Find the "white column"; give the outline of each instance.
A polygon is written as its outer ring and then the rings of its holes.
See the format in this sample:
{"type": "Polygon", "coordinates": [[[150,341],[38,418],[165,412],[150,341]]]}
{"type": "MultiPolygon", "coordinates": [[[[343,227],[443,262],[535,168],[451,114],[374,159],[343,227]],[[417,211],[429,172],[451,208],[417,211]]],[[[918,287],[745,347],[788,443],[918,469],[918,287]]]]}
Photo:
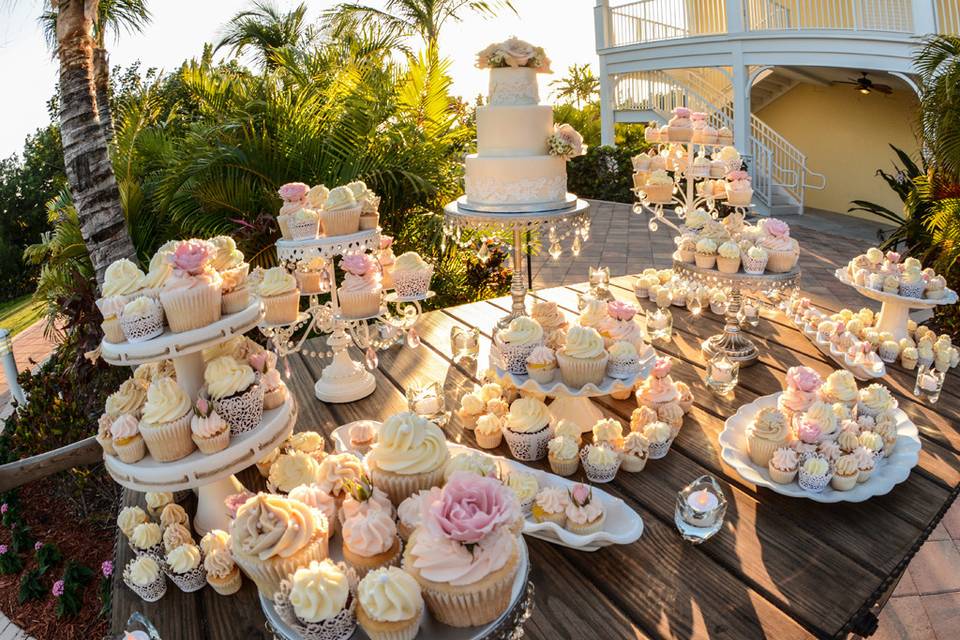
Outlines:
{"type": "Polygon", "coordinates": [[[609,4],[609,0],[596,0],[595,11],[595,28],[596,48],[598,52],[608,47],[612,44],[612,22],[609,4]]]}
{"type": "Polygon", "coordinates": [[[912,0],[911,4],[912,8],[913,24],[914,33],[921,36],[936,33],[937,29],[936,17],[934,5],[934,0],[912,0]]]}
{"type": "Polygon", "coordinates": [[[743,154],[751,153],[749,142],[750,138],[750,116],[751,112],[750,97],[750,80],[748,67],[744,64],[741,53],[736,53],[733,58],[732,71],[733,119],[734,146],[743,154]]]}
{"type": "Polygon", "coordinates": [[[600,86],[601,133],[601,145],[615,145],[615,125],[613,95],[612,79],[608,73],[605,56],[601,55],[599,72],[600,86]]]}
{"type": "Polygon", "coordinates": [[[745,31],[744,10],[744,4],[750,0],[725,0],[725,8],[727,27],[727,33],[740,33],[745,31]]]}

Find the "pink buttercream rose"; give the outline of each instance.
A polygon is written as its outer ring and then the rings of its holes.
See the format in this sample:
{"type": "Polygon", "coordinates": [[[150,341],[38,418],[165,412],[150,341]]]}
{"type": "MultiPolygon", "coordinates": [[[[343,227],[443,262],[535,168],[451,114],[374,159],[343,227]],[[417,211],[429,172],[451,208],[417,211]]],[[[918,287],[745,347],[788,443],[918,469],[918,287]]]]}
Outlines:
{"type": "Polygon", "coordinates": [[[195,404],[195,412],[198,416],[203,417],[207,417],[209,414],[209,403],[207,399],[203,397],[199,397],[195,404]]]}
{"type": "Polygon", "coordinates": [[[342,258],[340,265],[345,271],[354,275],[361,276],[373,270],[375,261],[369,256],[365,254],[351,254],[342,258]]]}
{"type": "Polygon", "coordinates": [[[742,170],[730,171],[726,176],[726,179],[731,182],[742,181],[749,181],[750,177],[748,172],[742,170]]]}
{"type": "Polygon", "coordinates": [[[592,497],[592,491],[590,487],[584,484],[578,483],[573,486],[573,488],[568,492],[573,502],[578,506],[583,506],[591,501],[592,497]]]}
{"type": "Polygon", "coordinates": [[[633,319],[637,311],[635,306],[627,302],[619,301],[610,301],[607,305],[607,311],[609,316],[617,320],[624,321],[629,321],[633,319]]]}
{"type": "Polygon", "coordinates": [[[199,240],[188,240],[178,244],[174,252],[169,257],[170,263],[177,269],[192,275],[197,275],[202,274],[212,253],[211,245],[205,241],[199,240]]]}
{"type": "Polygon", "coordinates": [[[246,491],[240,493],[231,495],[224,500],[224,504],[228,514],[232,518],[236,518],[236,513],[240,506],[241,506],[251,498],[255,497],[256,494],[246,491]]]}
{"type": "Polygon", "coordinates": [[[655,364],[651,372],[654,378],[664,378],[670,374],[672,367],[672,360],[668,357],[660,357],[656,359],[655,364]]]}
{"type": "Polygon", "coordinates": [[[304,202],[309,191],[309,186],[300,182],[295,182],[282,185],[278,191],[279,196],[286,202],[304,202]]]}
{"type": "Polygon", "coordinates": [[[812,444],[819,441],[821,434],[821,430],[819,426],[813,423],[804,421],[797,429],[797,437],[804,443],[812,444]]]}
{"type": "Polygon", "coordinates": [[[265,373],[268,359],[266,351],[260,351],[250,355],[247,360],[251,368],[260,373],[265,373]]]}
{"type": "Polygon", "coordinates": [[[691,110],[688,108],[682,107],[678,107],[673,110],[673,114],[681,118],[689,118],[691,115],[691,110]]]}
{"type": "Polygon", "coordinates": [[[885,255],[886,260],[892,264],[896,264],[900,262],[901,257],[900,253],[893,251],[888,251],[885,255]]]}
{"type": "Polygon", "coordinates": [[[393,243],[393,237],[386,235],[381,235],[380,242],[379,246],[380,250],[385,250],[391,247],[393,243]]]}
{"type": "Polygon", "coordinates": [[[823,382],[819,374],[814,370],[808,367],[802,366],[795,366],[789,368],[786,374],[786,381],[787,387],[808,393],[814,392],[819,389],[823,382]]]}
{"type": "Polygon", "coordinates": [[[775,237],[788,237],[790,230],[788,224],[776,218],[771,218],[763,221],[763,230],[767,235],[775,237]]]}
{"type": "Polygon", "coordinates": [[[516,499],[511,490],[493,478],[482,477],[466,472],[455,472],[443,488],[439,500],[424,505],[424,524],[430,533],[467,544],[478,543],[502,526],[511,524],[517,517],[516,499]]]}

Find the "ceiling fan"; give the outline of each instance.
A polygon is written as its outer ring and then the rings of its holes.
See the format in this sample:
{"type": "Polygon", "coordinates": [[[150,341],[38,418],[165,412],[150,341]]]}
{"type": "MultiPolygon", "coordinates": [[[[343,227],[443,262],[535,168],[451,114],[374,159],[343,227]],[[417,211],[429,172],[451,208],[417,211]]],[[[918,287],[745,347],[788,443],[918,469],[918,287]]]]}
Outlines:
{"type": "Polygon", "coordinates": [[[851,78],[847,81],[837,81],[838,84],[847,84],[854,85],[859,92],[865,95],[869,94],[874,91],[887,95],[893,94],[893,88],[885,84],[874,83],[868,76],[868,72],[861,72],[861,77],[857,78],[851,78]]]}

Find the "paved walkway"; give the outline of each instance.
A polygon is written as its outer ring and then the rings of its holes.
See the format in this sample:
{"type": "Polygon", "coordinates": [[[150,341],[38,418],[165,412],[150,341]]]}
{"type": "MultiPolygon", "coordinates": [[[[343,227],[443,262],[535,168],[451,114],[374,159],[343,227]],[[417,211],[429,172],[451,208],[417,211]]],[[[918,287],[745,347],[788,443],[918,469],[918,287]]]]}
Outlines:
{"type": "MultiPolygon", "coordinates": [[[[32,369],[41,363],[52,351],[55,345],[45,337],[46,319],[41,319],[15,336],[13,340],[13,349],[17,365],[18,371],[22,371],[32,369]]],[[[9,410],[10,403],[9,382],[0,368],[0,416],[5,416],[9,410]]],[[[0,640],[5,640],[1,634],[0,640]]]]}

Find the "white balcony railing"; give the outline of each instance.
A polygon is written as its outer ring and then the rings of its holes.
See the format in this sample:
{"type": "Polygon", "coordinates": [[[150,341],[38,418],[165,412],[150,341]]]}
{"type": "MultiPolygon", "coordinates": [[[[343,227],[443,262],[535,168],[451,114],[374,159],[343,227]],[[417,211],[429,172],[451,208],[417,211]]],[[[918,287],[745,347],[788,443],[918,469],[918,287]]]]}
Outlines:
{"type": "Polygon", "coordinates": [[[616,46],[703,35],[726,33],[725,0],[643,0],[610,7],[610,46],[616,46]]]}
{"type": "Polygon", "coordinates": [[[936,8],[937,32],[939,33],[953,35],[960,35],[960,4],[955,0],[936,0],[935,10],[936,8]]]}
{"type": "Polygon", "coordinates": [[[745,28],[752,31],[775,30],[830,30],[879,31],[905,33],[913,33],[912,0],[744,0],[745,28]]]}

